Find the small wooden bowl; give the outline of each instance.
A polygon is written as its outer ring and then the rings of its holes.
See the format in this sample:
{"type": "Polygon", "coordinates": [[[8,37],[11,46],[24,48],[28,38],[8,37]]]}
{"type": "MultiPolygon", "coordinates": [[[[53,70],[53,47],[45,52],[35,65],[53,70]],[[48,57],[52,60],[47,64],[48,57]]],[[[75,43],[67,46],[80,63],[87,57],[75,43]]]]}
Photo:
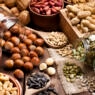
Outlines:
{"type": "MultiPolygon", "coordinates": [[[[29,9],[31,17],[31,20],[34,25],[35,26],[39,29],[46,31],[51,31],[59,29],[59,23],[60,19],[59,16],[59,12],[55,13],[56,14],[46,15],[42,15],[35,12],[31,9],[31,6],[29,2],[29,9]]],[[[62,9],[64,5],[65,4],[63,4],[62,9]]],[[[63,3],[63,0],[62,1],[63,3]]],[[[31,1],[30,0],[30,2],[31,2],[31,1]]]]}
{"type": "Polygon", "coordinates": [[[0,74],[4,74],[4,75],[9,77],[9,81],[12,82],[14,87],[17,87],[18,92],[17,95],[22,95],[22,88],[19,82],[17,81],[19,80],[17,80],[13,77],[7,74],[3,73],[0,74]]]}

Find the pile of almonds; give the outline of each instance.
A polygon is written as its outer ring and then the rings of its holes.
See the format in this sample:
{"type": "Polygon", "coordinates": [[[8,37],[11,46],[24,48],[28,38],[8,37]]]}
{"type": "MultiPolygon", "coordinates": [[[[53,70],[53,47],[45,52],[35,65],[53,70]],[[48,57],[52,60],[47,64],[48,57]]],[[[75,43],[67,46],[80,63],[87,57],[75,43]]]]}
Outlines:
{"type": "Polygon", "coordinates": [[[31,10],[32,10],[37,13],[40,14],[45,15],[49,15],[57,13],[62,7],[62,2],[63,4],[62,0],[39,0],[41,1],[37,0],[31,0],[30,5],[31,10]]]}
{"type": "MultiPolygon", "coordinates": [[[[38,38],[36,34],[35,34],[30,30],[25,28],[18,24],[15,24],[11,29],[4,32],[3,36],[4,37],[0,39],[0,46],[4,48],[2,49],[8,50],[6,51],[10,51],[11,55],[11,58],[5,61],[5,67],[9,68],[10,69],[14,68],[19,69],[24,69],[26,71],[30,71],[32,70],[34,66],[39,66],[40,62],[40,61],[39,57],[44,55],[44,49],[42,47],[44,43],[44,40],[42,38],[38,38]]],[[[20,72],[20,70],[16,71],[19,72],[20,72]]],[[[21,74],[23,75],[25,74],[22,74],[22,71],[21,74]]]]}

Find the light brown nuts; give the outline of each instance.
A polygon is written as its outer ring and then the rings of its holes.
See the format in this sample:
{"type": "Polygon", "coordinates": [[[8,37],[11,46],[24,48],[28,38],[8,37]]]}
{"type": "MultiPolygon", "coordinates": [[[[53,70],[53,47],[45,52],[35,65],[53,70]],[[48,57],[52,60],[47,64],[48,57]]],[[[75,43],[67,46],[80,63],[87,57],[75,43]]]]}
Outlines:
{"type": "Polygon", "coordinates": [[[4,39],[8,40],[11,36],[11,32],[10,31],[6,31],[5,33],[4,31],[4,39]]]}
{"type": "Polygon", "coordinates": [[[24,56],[28,56],[29,55],[29,51],[26,49],[22,49],[21,51],[21,55],[24,56]]]}
{"type": "Polygon", "coordinates": [[[29,62],[30,61],[30,57],[26,56],[23,56],[22,59],[24,62],[29,62]]]}
{"type": "Polygon", "coordinates": [[[34,45],[29,45],[28,47],[30,51],[32,51],[36,49],[36,46],[34,45]]]}
{"type": "Polygon", "coordinates": [[[55,75],[56,73],[56,72],[55,68],[51,67],[48,67],[47,71],[49,75],[55,75]]]}
{"type": "Polygon", "coordinates": [[[31,63],[32,62],[34,66],[39,66],[40,62],[40,59],[38,57],[34,57],[31,59],[31,63]]]}
{"type": "Polygon", "coordinates": [[[6,41],[4,45],[5,49],[7,50],[11,50],[14,46],[12,42],[6,41]]]}
{"type": "Polygon", "coordinates": [[[26,71],[31,71],[33,68],[33,64],[30,62],[26,62],[23,66],[26,71]]]}
{"type": "Polygon", "coordinates": [[[18,45],[20,43],[20,39],[18,37],[14,36],[11,38],[11,41],[16,45],[18,45]]]}
{"type": "Polygon", "coordinates": [[[18,34],[19,32],[19,24],[15,24],[11,29],[10,27],[10,31],[13,33],[18,34]]]}
{"type": "Polygon", "coordinates": [[[7,59],[9,60],[6,60],[4,64],[6,68],[10,68],[9,69],[13,68],[14,64],[14,61],[11,59],[7,59]]]}
{"type": "Polygon", "coordinates": [[[27,36],[23,34],[20,34],[19,37],[21,41],[25,41],[23,40],[27,39],[27,36]]]}
{"type": "Polygon", "coordinates": [[[46,60],[46,64],[49,66],[53,65],[54,64],[54,60],[51,58],[47,58],[46,60]]]}
{"type": "Polygon", "coordinates": [[[41,38],[37,38],[34,43],[36,44],[34,45],[41,46],[44,44],[44,40],[41,38]]]}
{"type": "Polygon", "coordinates": [[[25,39],[24,42],[26,45],[31,45],[33,43],[31,39],[25,39]]]}
{"type": "Polygon", "coordinates": [[[5,43],[5,40],[1,39],[0,40],[0,47],[3,47],[5,43]]]}
{"type": "Polygon", "coordinates": [[[38,55],[39,56],[43,56],[44,54],[44,49],[42,47],[38,46],[35,50],[38,55]]]}
{"type": "Polygon", "coordinates": [[[18,46],[20,50],[23,49],[27,48],[25,44],[24,43],[20,43],[18,46]]]}
{"type": "Polygon", "coordinates": [[[17,47],[13,47],[11,50],[12,53],[20,53],[20,49],[17,47]]]}
{"type": "Polygon", "coordinates": [[[24,64],[23,60],[19,59],[16,59],[14,63],[15,67],[17,68],[21,68],[24,64]]]}
{"type": "Polygon", "coordinates": [[[38,57],[38,54],[34,51],[30,51],[30,56],[31,58],[36,57],[38,57]]]}
{"type": "Polygon", "coordinates": [[[33,41],[35,41],[37,38],[36,34],[31,33],[29,36],[28,34],[28,38],[32,40],[33,41]]]}
{"type": "Polygon", "coordinates": [[[22,70],[18,69],[17,68],[14,72],[14,76],[18,79],[23,79],[24,77],[24,72],[22,70]]]}
{"type": "Polygon", "coordinates": [[[46,70],[47,68],[47,64],[46,63],[42,63],[39,65],[39,69],[42,70],[46,70]]]}
{"type": "Polygon", "coordinates": [[[12,59],[14,60],[22,58],[20,57],[22,56],[18,53],[14,53],[13,55],[12,53],[12,59]]]}
{"type": "MultiPolygon", "coordinates": [[[[32,31],[28,29],[26,29],[24,34],[27,35],[25,36],[31,35],[32,31]]],[[[30,38],[29,37],[29,39],[30,39],[30,38]]]]}

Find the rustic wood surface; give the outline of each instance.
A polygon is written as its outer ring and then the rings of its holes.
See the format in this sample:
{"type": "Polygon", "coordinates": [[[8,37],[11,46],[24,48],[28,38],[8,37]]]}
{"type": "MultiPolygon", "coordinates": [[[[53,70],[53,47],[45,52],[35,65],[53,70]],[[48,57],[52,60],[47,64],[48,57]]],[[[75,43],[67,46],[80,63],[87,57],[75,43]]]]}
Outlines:
{"type": "MultiPolygon", "coordinates": [[[[56,76],[51,77],[52,85],[54,85],[54,87],[58,93],[60,95],[66,95],[63,88],[62,87],[61,83],[59,79],[58,74],[54,75],[56,76]]],[[[4,61],[7,59],[9,59],[7,58],[11,56],[7,53],[3,53],[0,65],[1,65],[0,68],[0,72],[5,72],[3,73],[9,74],[13,76],[13,70],[9,71],[9,70],[4,69],[4,61]]],[[[24,80],[19,80],[19,81],[21,85],[23,90],[22,95],[24,95],[25,91],[25,85],[26,87],[25,82],[27,78],[30,74],[31,73],[25,75],[25,80],[23,79],[24,80]]],[[[44,62],[47,57],[48,59],[49,55],[47,49],[45,49],[45,54],[43,58],[41,58],[41,62],[44,62]]],[[[83,92],[84,93],[76,94],[74,95],[91,95],[91,94],[87,92],[83,92]]],[[[39,71],[35,69],[35,70],[31,72],[34,72],[39,71]]],[[[52,93],[51,95],[53,95],[52,93]]]]}

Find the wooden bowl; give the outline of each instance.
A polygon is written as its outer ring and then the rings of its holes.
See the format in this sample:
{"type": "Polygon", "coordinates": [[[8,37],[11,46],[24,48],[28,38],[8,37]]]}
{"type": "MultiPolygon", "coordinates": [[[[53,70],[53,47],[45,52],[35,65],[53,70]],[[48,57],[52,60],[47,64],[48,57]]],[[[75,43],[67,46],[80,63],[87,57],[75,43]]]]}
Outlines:
{"type": "Polygon", "coordinates": [[[17,87],[17,91],[18,91],[17,95],[22,95],[22,88],[19,82],[17,81],[19,80],[17,80],[13,77],[7,74],[3,73],[0,74],[2,74],[9,77],[9,81],[12,82],[14,87],[17,87]]]}
{"type": "MultiPolygon", "coordinates": [[[[29,3],[29,9],[31,17],[31,21],[34,25],[35,26],[39,29],[46,31],[50,31],[59,29],[59,20],[60,22],[59,18],[60,20],[59,16],[59,12],[58,12],[54,14],[49,15],[45,15],[39,14],[35,12],[31,9],[31,5],[29,3]]],[[[63,4],[62,9],[64,5],[65,4],[63,4]]],[[[63,3],[63,0],[62,1],[63,3]]],[[[30,2],[31,2],[31,1],[30,0],[30,2]]]]}

